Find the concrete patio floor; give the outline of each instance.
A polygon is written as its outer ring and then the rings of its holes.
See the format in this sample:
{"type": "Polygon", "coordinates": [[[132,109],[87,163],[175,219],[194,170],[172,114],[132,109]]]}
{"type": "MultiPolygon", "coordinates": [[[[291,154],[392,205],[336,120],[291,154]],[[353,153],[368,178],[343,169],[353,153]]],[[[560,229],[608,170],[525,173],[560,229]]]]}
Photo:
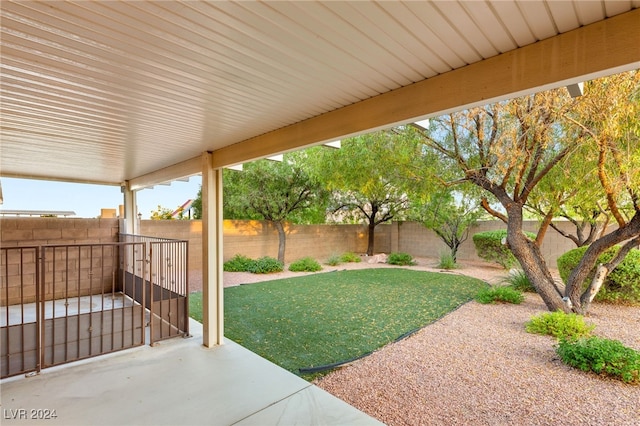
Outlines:
{"type": "Polygon", "coordinates": [[[230,341],[224,345],[209,349],[202,346],[202,325],[192,320],[189,328],[193,337],[166,340],[153,347],[145,346],[67,365],[43,370],[41,374],[30,377],[21,376],[4,380],[0,383],[2,415],[0,423],[7,425],[51,424],[72,425],[336,425],[377,425],[381,423],[330,394],[230,341]],[[52,413],[54,409],[56,417],[48,420],[41,420],[36,417],[52,413]]]}

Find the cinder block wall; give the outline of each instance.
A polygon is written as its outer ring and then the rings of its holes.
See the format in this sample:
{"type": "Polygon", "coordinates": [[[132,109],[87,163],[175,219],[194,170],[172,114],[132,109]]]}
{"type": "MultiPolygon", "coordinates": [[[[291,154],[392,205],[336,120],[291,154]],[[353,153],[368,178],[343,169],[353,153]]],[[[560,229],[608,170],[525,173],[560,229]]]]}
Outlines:
{"type": "Polygon", "coordinates": [[[188,241],[188,265],[189,271],[196,271],[202,269],[202,222],[199,220],[142,220],[140,223],[140,235],[188,241]]]}
{"type": "MultiPolygon", "coordinates": [[[[415,222],[399,222],[398,227],[398,251],[406,252],[418,257],[428,257],[439,258],[440,254],[450,250],[434,232],[415,222]]],[[[560,255],[576,247],[569,239],[563,237],[556,231],[550,228],[545,236],[541,249],[549,267],[557,268],[556,260],[560,255]]],[[[463,243],[458,252],[458,260],[481,260],[477,255],[472,239],[473,234],[480,232],[493,230],[506,229],[506,225],[499,221],[483,221],[478,223],[470,229],[468,239],[463,243]]],[[[525,221],[524,230],[530,232],[536,232],[538,227],[538,221],[525,221]]],[[[573,226],[568,222],[555,222],[557,226],[569,233],[575,233],[573,226]]]]}
{"type": "MultiPolygon", "coordinates": [[[[285,256],[287,263],[303,257],[310,256],[323,261],[333,254],[341,254],[348,251],[364,253],[367,247],[367,227],[360,225],[288,225],[284,228],[287,234],[285,256]]],[[[225,261],[239,253],[254,259],[265,256],[277,257],[279,240],[277,230],[268,221],[246,221],[224,220],[223,257],[225,261]]],[[[189,270],[200,270],[202,262],[202,224],[200,220],[182,221],[170,221],[142,220],[140,226],[140,234],[148,236],[169,238],[189,241],[189,270]]],[[[375,237],[376,250],[380,252],[390,252],[392,225],[381,225],[376,228],[375,237]]]]}
{"type": "MultiPolygon", "coordinates": [[[[12,218],[2,217],[0,221],[0,243],[3,248],[23,247],[62,244],[109,243],[118,241],[118,219],[41,218],[23,217],[12,218]]],[[[96,259],[93,264],[89,261],[90,250],[80,250],[62,254],[59,249],[56,254],[58,266],[63,262],[69,266],[70,273],[63,273],[57,268],[53,270],[52,249],[48,249],[47,261],[44,266],[47,279],[44,289],[46,299],[84,295],[94,292],[96,287],[110,288],[112,279],[105,279],[103,283],[79,278],[88,277],[92,267],[96,265],[96,259]],[[67,286],[68,282],[80,284],[67,286]],[[93,290],[88,289],[90,285],[94,286],[93,290]]],[[[8,250],[0,260],[2,285],[0,299],[0,305],[35,302],[36,289],[36,258],[34,250],[8,250]]],[[[110,269],[114,264],[108,260],[101,260],[100,265],[110,269]]]]}

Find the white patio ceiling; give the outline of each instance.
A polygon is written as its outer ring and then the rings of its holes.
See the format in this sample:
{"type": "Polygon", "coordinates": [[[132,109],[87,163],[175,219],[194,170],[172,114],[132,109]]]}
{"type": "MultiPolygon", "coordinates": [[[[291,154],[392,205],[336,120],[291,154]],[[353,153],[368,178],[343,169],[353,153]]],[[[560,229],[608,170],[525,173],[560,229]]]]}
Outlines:
{"type": "Polygon", "coordinates": [[[430,115],[455,107],[577,81],[581,79],[640,66],[640,1],[523,1],[247,2],[155,1],[87,2],[1,1],[1,46],[2,50],[0,175],[117,184],[129,180],[142,186],[193,172],[203,151],[212,151],[218,167],[430,115]],[[524,46],[533,46],[533,59],[523,64],[524,46]],[[508,57],[512,65],[491,59],[508,57]],[[475,93],[469,98],[463,93],[473,86],[475,93]],[[540,44],[558,37],[557,44],[540,44]],[[611,60],[613,45],[620,49],[611,60]],[[519,80],[515,85],[502,80],[519,80]]]}

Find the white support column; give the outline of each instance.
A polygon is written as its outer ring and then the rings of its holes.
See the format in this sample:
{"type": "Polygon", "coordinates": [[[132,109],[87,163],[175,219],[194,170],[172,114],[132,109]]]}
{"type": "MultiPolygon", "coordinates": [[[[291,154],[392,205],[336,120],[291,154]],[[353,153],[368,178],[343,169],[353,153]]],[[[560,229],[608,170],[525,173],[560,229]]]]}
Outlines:
{"type": "Polygon", "coordinates": [[[135,234],[139,233],[139,225],[138,221],[137,212],[136,191],[130,189],[130,184],[128,181],[121,187],[124,197],[124,227],[123,232],[126,234],[135,234]]]}
{"type": "Polygon", "coordinates": [[[202,231],[203,249],[202,253],[203,279],[203,346],[209,347],[224,344],[223,269],[223,258],[222,254],[223,242],[222,176],[222,169],[213,169],[213,155],[206,151],[202,156],[202,231]]]}

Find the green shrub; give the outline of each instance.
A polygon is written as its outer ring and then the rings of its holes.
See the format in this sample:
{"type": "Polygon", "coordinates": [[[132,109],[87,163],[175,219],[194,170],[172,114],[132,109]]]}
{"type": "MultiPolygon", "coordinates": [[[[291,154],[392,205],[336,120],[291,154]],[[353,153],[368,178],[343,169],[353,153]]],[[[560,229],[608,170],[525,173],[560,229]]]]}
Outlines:
{"type": "Polygon", "coordinates": [[[387,261],[388,264],[397,265],[414,265],[416,264],[411,255],[406,253],[400,252],[394,252],[389,254],[387,261]]]}
{"type": "Polygon", "coordinates": [[[475,300],[482,304],[501,303],[521,304],[524,299],[522,293],[510,287],[491,287],[479,291],[476,296],[475,300]]]}
{"type": "Polygon", "coordinates": [[[595,337],[583,338],[575,340],[562,339],[559,343],[556,350],[563,362],[582,371],[605,375],[631,384],[640,384],[640,352],[625,346],[619,341],[595,337]]]}
{"type": "Polygon", "coordinates": [[[322,266],[314,259],[310,257],[306,257],[293,262],[289,267],[289,271],[296,272],[316,272],[322,270],[322,266]]]}
{"type": "Polygon", "coordinates": [[[342,263],[341,256],[336,254],[333,254],[327,259],[325,263],[328,265],[332,266],[336,266],[342,263]]]}
{"type": "Polygon", "coordinates": [[[522,270],[518,269],[518,270],[513,271],[506,277],[500,281],[504,284],[507,285],[516,290],[521,292],[525,292],[536,293],[536,289],[526,275],[522,270]]]}
{"type": "Polygon", "coordinates": [[[450,252],[440,253],[440,260],[438,264],[438,268],[444,269],[447,270],[456,269],[458,266],[450,252]]]}
{"type": "Polygon", "coordinates": [[[343,254],[340,257],[341,262],[350,263],[356,263],[361,262],[361,257],[358,255],[352,252],[347,252],[343,254]]]}
{"type": "Polygon", "coordinates": [[[574,339],[589,336],[595,327],[595,325],[585,324],[583,316],[572,313],[568,314],[560,311],[548,312],[532,317],[530,321],[525,324],[526,331],[530,333],[546,335],[550,335],[559,339],[574,339]]]}
{"type": "MultiPolygon", "coordinates": [[[[503,242],[507,236],[507,230],[497,230],[495,231],[487,231],[474,234],[472,238],[477,253],[479,257],[487,261],[497,263],[507,270],[519,264],[508,247],[503,242]]],[[[526,234],[530,239],[535,239],[535,234],[528,232],[526,234]]]]}
{"type": "Polygon", "coordinates": [[[265,274],[269,273],[282,272],[284,268],[283,264],[279,261],[277,259],[265,256],[256,260],[251,264],[249,268],[249,272],[257,274],[265,274]]]}
{"type": "MultiPolygon", "coordinates": [[[[625,258],[607,277],[595,298],[596,301],[601,301],[617,303],[640,304],[640,249],[632,249],[625,258]]],[[[559,272],[565,284],[571,272],[579,263],[588,247],[581,247],[569,251],[560,256],[557,261],[559,272]]],[[[605,263],[611,260],[615,255],[620,247],[613,247],[601,254],[598,258],[596,264],[605,263]]],[[[590,272],[584,283],[582,284],[584,290],[592,281],[597,265],[590,272]]]]}
{"type": "Polygon", "coordinates": [[[250,268],[254,261],[248,257],[238,254],[237,253],[234,257],[227,261],[223,265],[223,270],[229,272],[248,272],[250,268]]]}

